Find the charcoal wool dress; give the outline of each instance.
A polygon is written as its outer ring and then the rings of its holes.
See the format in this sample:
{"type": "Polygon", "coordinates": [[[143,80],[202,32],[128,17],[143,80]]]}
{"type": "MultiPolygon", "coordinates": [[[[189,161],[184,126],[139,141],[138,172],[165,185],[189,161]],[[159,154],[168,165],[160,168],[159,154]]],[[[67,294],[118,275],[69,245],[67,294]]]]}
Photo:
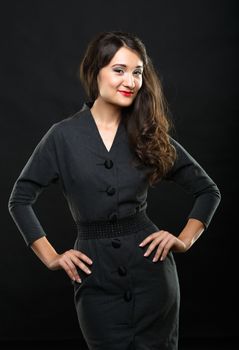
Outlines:
{"type": "MultiPolygon", "coordinates": [[[[147,215],[147,166],[135,167],[135,154],[130,146],[125,123],[121,120],[110,150],[106,148],[90,110],[91,104],[86,102],[77,113],[52,125],[37,145],[13,186],[8,204],[9,212],[28,246],[38,239],[46,235],[32,207],[41,192],[53,183],[58,183],[62,192],[65,197],[76,226],[76,237],[74,248],[84,253],[94,261],[90,268],[92,272],[90,276],[78,268],[82,283],[72,282],[74,301],[81,331],[90,350],[178,350],[178,331],[180,292],[176,265],[171,251],[164,261],[152,262],[155,250],[147,257],[142,256],[148,247],[139,247],[139,243],[150,234],[164,228],[158,227],[147,215]]],[[[175,164],[164,180],[176,182],[192,195],[194,202],[188,217],[202,221],[207,228],[220,201],[220,193],[216,184],[188,152],[175,139],[169,138],[177,150],[177,158],[175,164]]]]}

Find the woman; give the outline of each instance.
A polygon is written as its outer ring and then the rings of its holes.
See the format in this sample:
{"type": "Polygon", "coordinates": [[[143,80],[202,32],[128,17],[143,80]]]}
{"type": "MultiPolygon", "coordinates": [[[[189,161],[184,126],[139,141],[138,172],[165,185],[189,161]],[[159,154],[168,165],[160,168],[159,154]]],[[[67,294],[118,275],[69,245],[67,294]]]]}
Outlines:
{"type": "Polygon", "coordinates": [[[166,105],[159,79],[142,41],[133,34],[116,31],[99,33],[89,44],[80,66],[80,77],[89,99],[77,113],[53,125],[38,144],[14,185],[9,201],[9,210],[26,243],[50,270],[64,269],[74,285],[74,299],[80,327],[90,350],[126,350],[130,349],[145,350],[176,350],[178,346],[178,323],[180,295],[177,272],[172,252],[186,252],[208,226],[220,201],[220,193],[215,183],[189,153],[169,135],[170,124],[166,111],[166,105]],[[48,240],[45,233],[32,208],[38,196],[51,183],[59,183],[77,226],[78,235],[73,249],[58,254],[48,240]],[[165,228],[157,227],[146,214],[147,190],[162,179],[178,183],[196,199],[183,229],[177,237],[165,228]]]}

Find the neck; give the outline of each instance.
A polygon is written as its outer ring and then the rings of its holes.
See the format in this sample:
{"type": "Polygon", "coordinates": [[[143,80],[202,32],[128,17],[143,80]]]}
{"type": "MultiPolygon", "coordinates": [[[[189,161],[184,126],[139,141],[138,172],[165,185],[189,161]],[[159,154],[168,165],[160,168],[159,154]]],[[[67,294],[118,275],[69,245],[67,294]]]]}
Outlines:
{"type": "Polygon", "coordinates": [[[94,103],[90,110],[93,116],[97,123],[101,124],[103,126],[109,126],[109,127],[120,124],[119,123],[121,118],[121,107],[108,103],[101,99],[97,99],[94,103]]]}

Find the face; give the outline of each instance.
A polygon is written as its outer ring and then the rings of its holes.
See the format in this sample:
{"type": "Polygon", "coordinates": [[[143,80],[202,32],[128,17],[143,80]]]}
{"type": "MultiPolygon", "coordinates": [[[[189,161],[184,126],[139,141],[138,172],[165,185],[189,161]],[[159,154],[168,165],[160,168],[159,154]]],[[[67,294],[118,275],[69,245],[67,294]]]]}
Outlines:
{"type": "Polygon", "coordinates": [[[125,47],[121,47],[116,53],[112,59],[107,66],[105,66],[100,70],[97,78],[99,93],[98,99],[102,99],[108,103],[114,104],[121,107],[126,107],[130,105],[133,101],[142,85],[143,62],[137,54],[137,53],[125,47]]]}

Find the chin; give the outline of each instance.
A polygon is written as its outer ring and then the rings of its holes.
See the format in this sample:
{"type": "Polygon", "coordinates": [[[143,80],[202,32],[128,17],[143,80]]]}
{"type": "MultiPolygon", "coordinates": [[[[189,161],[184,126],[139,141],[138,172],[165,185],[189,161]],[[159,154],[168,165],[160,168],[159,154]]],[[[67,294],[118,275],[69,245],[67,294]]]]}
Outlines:
{"type": "Polygon", "coordinates": [[[120,102],[122,101],[118,102],[118,104],[123,106],[127,106],[132,104],[133,100],[131,100],[127,101],[123,102],[125,101],[120,102]]]}
{"type": "Polygon", "coordinates": [[[131,98],[125,101],[121,101],[123,100],[115,102],[115,104],[116,104],[122,107],[126,107],[130,106],[133,102],[134,100],[131,98]]]}
{"type": "Polygon", "coordinates": [[[134,99],[132,97],[127,99],[126,98],[122,99],[117,98],[115,99],[110,99],[104,100],[108,103],[114,105],[118,107],[127,107],[131,105],[133,103],[134,99]]]}

